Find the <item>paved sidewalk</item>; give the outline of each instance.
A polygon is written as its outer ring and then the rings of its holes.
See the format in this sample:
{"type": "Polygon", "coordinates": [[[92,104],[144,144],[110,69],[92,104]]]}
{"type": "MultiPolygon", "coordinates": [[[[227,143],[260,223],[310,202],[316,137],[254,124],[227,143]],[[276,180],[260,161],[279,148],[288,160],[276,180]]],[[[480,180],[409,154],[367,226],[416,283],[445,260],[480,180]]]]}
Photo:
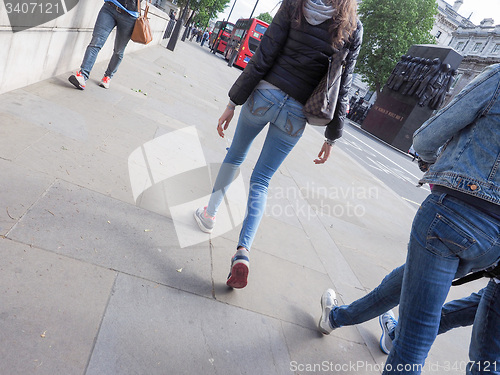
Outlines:
{"type": "MultiPolygon", "coordinates": [[[[208,198],[214,173],[226,152],[237,121],[233,120],[225,141],[216,135],[216,123],[227,102],[227,91],[241,71],[227,67],[223,59],[194,43],[179,41],[174,53],[158,46],[126,56],[108,91],[97,86],[106,65],[97,64],[84,92],[74,89],[67,80],[69,73],[0,96],[0,274],[0,375],[45,374],[49,375],[284,374],[328,373],[343,374],[379,374],[386,357],[378,348],[380,329],[376,320],[354,327],[341,328],[325,338],[316,331],[322,291],[334,286],[342,302],[351,302],[376,286],[387,272],[404,262],[408,237],[415,209],[337,148],[326,165],[316,166],[313,162],[324,138],[310,126],[272,181],[267,209],[252,250],[249,284],[244,290],[230,290],[224,285],[241,223],[248,180],[264,135],[258,137],[222,209],[215,234],[209,237],[198,230],[191,213],[208,198]]],[[[446,371],[445,366],[465,366],[470,329],[460,329],[439,337],[430,354],[426,373],[461,374],[465,371],[446,371]]],[[[450,298],[465,296],[482,285],[483,281],[452,290],[450,298]]]]}

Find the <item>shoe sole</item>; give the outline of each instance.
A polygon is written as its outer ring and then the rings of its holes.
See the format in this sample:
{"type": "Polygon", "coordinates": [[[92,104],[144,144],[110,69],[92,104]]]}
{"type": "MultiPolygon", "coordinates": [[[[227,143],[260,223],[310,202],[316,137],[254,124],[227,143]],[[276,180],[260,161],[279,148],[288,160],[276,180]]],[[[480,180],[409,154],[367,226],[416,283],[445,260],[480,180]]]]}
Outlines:
{"type": "Polygon", "coordinates": [[[380,348],[383,353],[388,355],[390,352],[390,350],[386,347],[385,342],[386,331],[383,325],[382,320],[380,315],[379,317],[379,323],[382,330],[382,337],[381,335],[379,346],[380,344],[380,348]]]}
{"type": "MultiPolygon", "coordinates": [[[[320,304],[321,302],[322,315],[318,323],[318,328],[323,335],[328,335],[332,332],[325,331],[321,326],[321,324],[324,320],[325,307],[324,306],[325,302],[324,301],[324,296],[322,296],[321,299],[320,304]]],[[[331,310],[331,308],[326,316],[329,320],[329,314],[331,310]]]]}
{"type": "Polygon", "coordinates": [[[212,233],[213,229],[214,228],[210,229],[205,227],[199,217],[197,215],[195,210],[194,217],[195,219],[201,231],[202,231],[209,234],[212,233]]]}
{"type": "Polygon", "coordinates": [[[239,264],[237,260],[233,265],[231,269],[231,275],[226,283],[229,287],[233,288],[238,289],[244,288],[247,284],[247,280],[249,272],[249,268],[242,260],[239,264]]]}
{"type": "Polygon", "coordinates": [[[109,89],[109,86],[107,86],[101,82],[100,81],[99,86],[105,89],[109,89]]]}
{"type": "Polygon", "coordinates": [[[74,75],[73,75],[68,78],[69,82],[73,84],[77,89],[84,90],[85,88],[85,86],[82,87],[77,79],[74,75]]]}

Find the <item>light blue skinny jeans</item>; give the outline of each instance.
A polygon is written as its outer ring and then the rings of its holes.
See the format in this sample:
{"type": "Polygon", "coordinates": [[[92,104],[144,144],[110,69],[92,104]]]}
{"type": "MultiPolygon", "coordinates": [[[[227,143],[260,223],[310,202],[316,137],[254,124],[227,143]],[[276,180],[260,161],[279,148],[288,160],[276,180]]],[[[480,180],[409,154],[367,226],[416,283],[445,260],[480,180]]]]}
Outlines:
{"type": "Polygon", "coordinates": [[[135,24],[136,18],[127,13],[124,9],[118,12],[115,6],[108,2],[105,2],[98,15],[94,28],[91,42],[87,47],[80,69],[85,79],[88,79],[100,51],[114,27],[117,27],[113,53],[104,75],[111,78],[116,72],[123,58],[125,48],[129,41],[135,24]]]}
{"type": "Polygon", "coordinates": [[[453,279],[475,270],[484,269],[496,263],[500,257],[500,222],[479,210],[446,194],[431,194],[423,203],[413,222],[406,264],[392,271],[375,290],[349,306],[335,309],[331,312],[330,321],[334,327],[362,322],[372,318],[397,305],[399,296],[400,313],[393,348],[387,360],[383,374],[420,374],[431,346],[438,333],[473,322],[473,329],[469,351],[469,363],[466,374],[500,374],[500,286],[491,280],[480,294],[443,306],[453,279]]]}
{"type": "Polygon", "coordinates": [[[233,140],[217,176],[207,208],[207,215],[215,216],[227,190],[234,178],[239,167],[246,157],[252,143],[256,136],[269,124],[267,135],[250,179],[249,193],[246,212],[239,238],[238,245],[250,250],[253,241],[260,222],[265,210],[269,183],[273,175],[296,144],[302,135],[306,124],[306,119],[302,111],[303,105],[279,89],[256,89],[242,107],[233,140]]]}

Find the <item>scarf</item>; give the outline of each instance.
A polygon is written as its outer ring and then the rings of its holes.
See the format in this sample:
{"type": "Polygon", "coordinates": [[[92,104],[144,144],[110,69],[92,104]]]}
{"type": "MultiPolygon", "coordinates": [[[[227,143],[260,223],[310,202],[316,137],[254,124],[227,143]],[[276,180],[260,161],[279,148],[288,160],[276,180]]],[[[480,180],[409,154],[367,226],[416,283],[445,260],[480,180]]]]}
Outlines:
{"type": "Polygon", "coordinates": [[[336,11],[328,1],[329,0],[306,0],[304,7],[304,16],[307,22],[313,26],[318,25],[333,17],[336,11]]]}

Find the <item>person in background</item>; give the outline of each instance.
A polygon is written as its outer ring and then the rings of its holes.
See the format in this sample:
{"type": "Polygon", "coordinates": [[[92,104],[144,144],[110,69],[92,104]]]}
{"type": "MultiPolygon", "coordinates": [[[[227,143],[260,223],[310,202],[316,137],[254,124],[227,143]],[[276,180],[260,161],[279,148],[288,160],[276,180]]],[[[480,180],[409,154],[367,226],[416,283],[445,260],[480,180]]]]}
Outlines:
{"type": "Polygon", "coordinates": [[[116,72],[123,58],[124,51],[131,37],[138,15],[139,17],[137,0],[104,0],[104,4],[100,10],[94,27],[91,41],[87,48],[79,71],[67,78],[77,89],[84,90],[91,71],[94,65],[100,51],[112,30],[116,27],[116,34],[113,53],[103,77],[99,84],[103,88],[108,89],[110,85],[110,80],[116,72]]]}
{"type": "MultiPolygon", "coordinates": [[[[399,297],[399,320],[395,332],[395,338],[383,374],[420,374],[429,351],[439,331],[442,309],[453,279],[462,277],[474,271],[489,269],[500,262],[500,63],[488,67],[465,87],[448,105],[427,121],[413,135],[413,145],[421,160],[430,167],[420,182],[434,185],[431,193],[422,204],[413,221],[405,266],[395,270],[372,292],[379,302],[376,306],[383,311],[394,302],[394,293],[399,297]]],[[[493,278],[483,290],[474,319],[472,335],[469,351],[470,362],[467,367],[467,374],[500,374],[500,290],[497,279],[493,278]]],[[[327,322],[326,326],[320,322],[320,328],[335,328],[335,299],[327,289],[322,298],[322,318],[327,322]]]]}
{"type": "Polygon", "coordinates": [[[202,37],[201,43],[201,47],[203,47],[204,43],[208,40],[209,36],[209,34],[207,30],[205,30],[202,37]]]}
{"type": "Polygon", "coordinates": [[[218,122],[217,131],[222,138],[233,117],[236,105],[243,105],[238,121],[233,140],[218,174],[208,206],[200,208],[193,214],[201,230],[210,233],[213,229],[218,208],[240,165],[244,160],[255,137],[269,124],[266,139],[251,177],[247,206],[247,210],[237,245],[236,253],[231,260],[231,268],[226,284],[233,288],[245,288],[249,272],[249,252],[265,209],[269,183],[273,175],[301,137],[306,124],[303,106],[329,68],[329,58],[337,49],[345,47],[349,49],[341,79],[341,83],[334,118],[327,126],[325,133],[326,138],[314,163],[321,164],[328,160],[334,141],[341,136],[348,102],[348,94],[356,61],[362,41],[362,26],[356,15],[357,0],[284,0],[280,8],[266,32],[256,52],[229,92],[229,102],[218,122]]]}

